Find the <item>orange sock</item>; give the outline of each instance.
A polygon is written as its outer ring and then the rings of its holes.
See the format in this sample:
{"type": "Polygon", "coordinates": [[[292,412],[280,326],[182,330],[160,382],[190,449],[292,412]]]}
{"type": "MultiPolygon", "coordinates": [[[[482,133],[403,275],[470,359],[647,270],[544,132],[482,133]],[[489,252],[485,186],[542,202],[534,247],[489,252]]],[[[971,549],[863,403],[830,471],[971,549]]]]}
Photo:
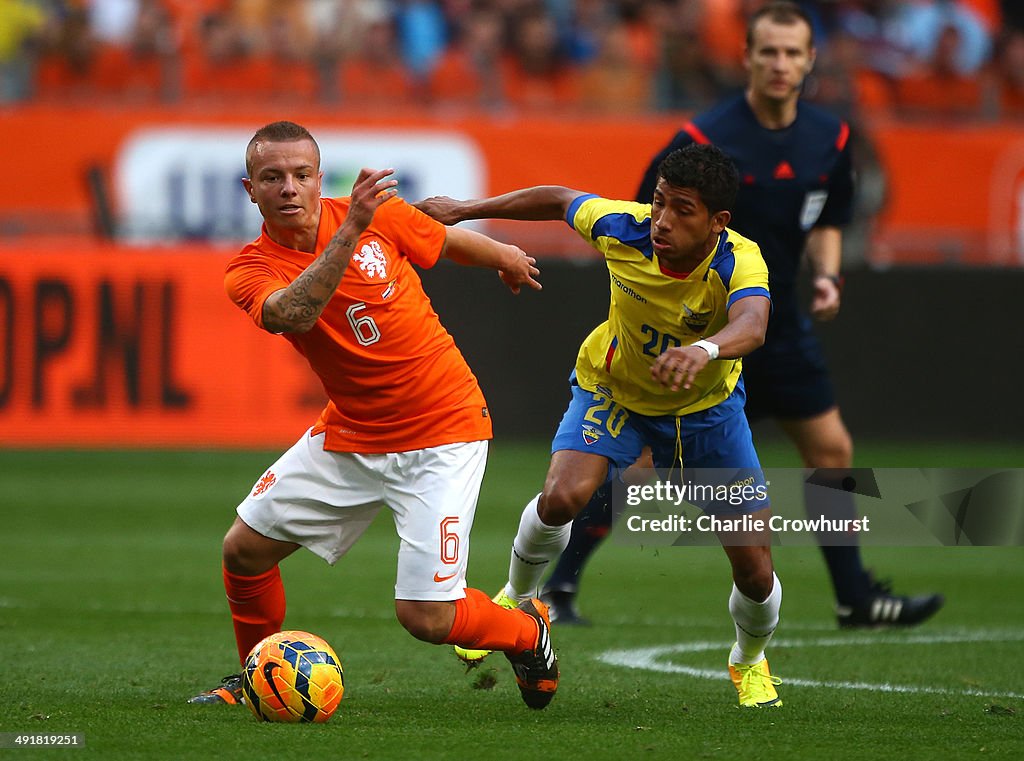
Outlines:
{"type": "Polygon", "coordinates": [[[270,570],[257,576],[240,576],[223,569],[223,580],[232,617],[240,662],[244,661],[251,649],[263,638],[281,630],[285,615],[286,604],[284,588],[279,568],[276,566],[270,570]]]}
{"type": "Polygon", "coordinates": [[[539,630],[533,618],[518,609],[506,609],[496,604],[480,590],[467,587],[465,599],[455,601],[455,619],[451,630],[445,642],[469,649],[484,649],[500,651],[520,651],[535,648],[539,630]]]}

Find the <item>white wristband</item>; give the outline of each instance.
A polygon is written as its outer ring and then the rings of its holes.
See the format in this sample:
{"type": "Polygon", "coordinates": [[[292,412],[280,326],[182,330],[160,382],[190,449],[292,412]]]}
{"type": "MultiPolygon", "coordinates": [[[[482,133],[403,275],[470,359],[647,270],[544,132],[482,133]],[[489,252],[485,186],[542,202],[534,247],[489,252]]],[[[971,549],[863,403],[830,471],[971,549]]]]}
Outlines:
{"type": "Polygon", "coordinates": [[[715,360],[718,358],[720,349],[719,345],[707,340],[702,339],[693,343],[692,346],[699,347],[708,353],[710,360],[715,360]]]}

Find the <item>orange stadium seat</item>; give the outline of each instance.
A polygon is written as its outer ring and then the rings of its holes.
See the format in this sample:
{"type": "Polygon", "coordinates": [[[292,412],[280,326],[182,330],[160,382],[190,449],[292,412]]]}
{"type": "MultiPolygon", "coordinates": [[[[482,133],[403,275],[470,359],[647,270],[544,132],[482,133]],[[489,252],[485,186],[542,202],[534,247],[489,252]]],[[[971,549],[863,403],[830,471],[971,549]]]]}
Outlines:
{"type": "Polygon", "coordinates": [[[561,68],[549,73],[537,74],[526,71],[512,60],[504,66],[503,77],[507,102],[512,105],[523,110],[536,112],[551,109],[558,109],[577,104],[579,97],[579,79],[576,71],[569,68],[561,68]]]}
{"type": "Polygon", "coordinates": [[[336,84],[341,103],[350,103],[362,105],[375,105],[402,104],[415,94],[406,70],[397,60],[384,60],[378,61],[361,58],[353,58],[341,62],[336,69],[336,84]]]}
{"type": "Polygon", "coordinates": [[[475,66],[469,56],[463,50],[455,48],[449,50],[442,54],[430,75],[428,82],[430,99],[435,102],[471,106],[479,106],[502,102],[504,95],[500,72],[507,64],[501,64],[494,70],[485,72],[475,66]]]}
{"type": "Polygon", "coordinates": [[[896,87],[896,95],[900,110],[907,115],[918,116],[967,117],[980,115],[982,106],[982,87],[977,79],[950,74],[943,76],[932,74],[917,74],[908,76],[898,81],[896,87]]]}
{"type": "Polygon", "coordinates": [[[104,46],[99,52],[94,62],[91,78],[99,94],[103,96],[109,95],[136,101],[156,101],[161,93],[165,62],[159,56],[151,55],[139,56],[129,49],[113,46],[104,46]]]}

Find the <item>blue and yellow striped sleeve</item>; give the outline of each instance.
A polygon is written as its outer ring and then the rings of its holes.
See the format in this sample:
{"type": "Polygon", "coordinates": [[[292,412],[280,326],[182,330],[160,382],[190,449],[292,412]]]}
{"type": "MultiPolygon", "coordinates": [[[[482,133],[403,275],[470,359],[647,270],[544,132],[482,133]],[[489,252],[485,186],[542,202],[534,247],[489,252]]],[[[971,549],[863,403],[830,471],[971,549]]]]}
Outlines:
{"type": "Polygon", "coordinates": [[[767,267],[758,247],[752,244],[736,246],[733,259],[734,263],[732,275],[727,285],[728,290],[727,309],[740,299],[750,296],[762,296],[771,300],[768,283],[768,272],[767,267]]]}
{"type": "Polygon", "coordinates": [[[768,285],[768,270],[759,248],[755,243],[727,229],[722,233],[717,251],[709,268],[717,273],[727,293],[727,310],[738,300],[750,296],[763,296],[771,300],[768,285]]]}
{"type": "Polygon", "coordinates": [[[619,243],[643,251],[650,248],[650,204],[605,199],[593,194],[581,194],[571,203],[566,214],[566,222],[593,246],[605,254],[612,244],[619,243]]]}

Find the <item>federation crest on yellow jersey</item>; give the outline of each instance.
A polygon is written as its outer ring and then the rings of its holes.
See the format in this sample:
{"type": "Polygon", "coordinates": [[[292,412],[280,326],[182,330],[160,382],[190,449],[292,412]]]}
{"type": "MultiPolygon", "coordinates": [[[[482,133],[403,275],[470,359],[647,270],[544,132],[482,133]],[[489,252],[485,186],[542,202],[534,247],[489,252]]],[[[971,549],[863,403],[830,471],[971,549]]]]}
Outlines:
{"type": "Polygon", "coordinates": [[[711,310],[697,312],[689,307],[687,304],[683,303],[683,321],[688,328],[695,334],[702,335],[707,327],[713,314],[711,310]]]}

